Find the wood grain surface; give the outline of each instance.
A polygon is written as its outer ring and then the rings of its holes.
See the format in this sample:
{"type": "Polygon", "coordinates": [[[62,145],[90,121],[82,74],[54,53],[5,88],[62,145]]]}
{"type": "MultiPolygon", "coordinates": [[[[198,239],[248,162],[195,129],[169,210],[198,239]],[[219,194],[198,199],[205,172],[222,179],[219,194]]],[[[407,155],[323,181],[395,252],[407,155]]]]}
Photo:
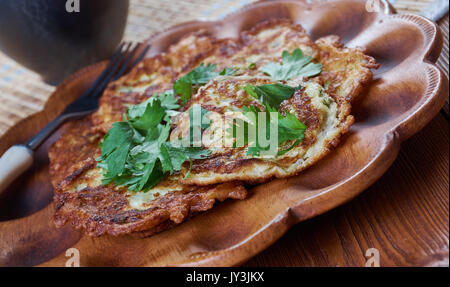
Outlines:
{"type": "MultiPolygon", "coordinates": [[[[439,26],[443,34],[444,39],[442,51],[440,56],[438,59],[437,64],[442,70],[447,77],[448,79],[449,75],[449,14],[447,13],[438,23],[439,26]]],[[[443,113],[446,117],[448,120],[449,114],[449,98],[447,98],[447,100],[443,108],[443,113]]]]}
{"type": "MultiPolygon", "coordinates": [[[[245,266],[364,266],[366,259],[364,255],[367,248],[377,248],[381,253],[381,266],[448,265],[448,120],[439,114],[424,130],[402,144],[400,156],[386,174],[359,197],[351,202],[328,213],[297,225],[271,247],[246,263],[245,266]]],[[[34,261],[19,261],[24,258],[48,258],[50,250],[62,252],[79,240],[80,235],[67,227],[55,231],[46,218],[51,215],[51,209],[42,209],[50,199],[47,193],[35,194],[35,202],[31,204],[28,197],[18,196],[22,201],[14,203],[31,214],[39,210],[35,215],[42,216],[31,220],[32,216],[24,218],[23,233],[22,239],[6,248],[3,244],[0,265],[32,265],[40,262],[34,261]],[[46,231],[47,238],[39,238],[39,232],[35,233],[36,241],[25,237],[30,231],[26,229],[46,231]],[[4,260],[17,258],[16,264],[4,260]]],[[[105,257],[100,253],[92,253],[91,261],[92,265],[111,264],[113,258],[118,260],[132,251],[126,248],[112,257],[113,253],[105,257]]],[[[15,218],[20,220],[25,214],[11,205],[2,204],[2,208],[8,215],[0,220],[15,218]]],[[[25,139],[32,130],[40,127],[41,122],[36,125],[27,125],[30,129],[14,135],[14,140],[19,141],[25,139]]],[[[43,184],[47,184],[45,170],[38,170],[37,174],[32,175],[43,184]]],[[[61,108],[61,103],[54,103],[49,106],[52,113],[42,116],[48,119],[61,108]]],[[[84,238],[84,245],[99,246],[99,241],[84,238]]],[[[63,252],[58,262],[59,266],[65,261],[63,252]]],[[[103,242],[120,241],[115,239],[107,238],[103,242]]],[[[31,189],[24,193],[29,196],[34,195],[31,189]]],[[[45,164],[46,160],[43,155],[39,160],[45,164]]],[[[204,249],[207,242],[200,242],[204,249]]]]}
{"type": "Polygon", "coordinates": [[[244,266],[364,266],[367,260],[365,253],[368,248],[377,248],[380,253],[380,266],[448,266],[449,240],[449,124],[443,115],[439,115],[419,133],[403,143],[398,158],[386,173],[373,185],[361,195],[349,203],[318,217],[296,225],[272,246],[247,262],[244,266]]]}

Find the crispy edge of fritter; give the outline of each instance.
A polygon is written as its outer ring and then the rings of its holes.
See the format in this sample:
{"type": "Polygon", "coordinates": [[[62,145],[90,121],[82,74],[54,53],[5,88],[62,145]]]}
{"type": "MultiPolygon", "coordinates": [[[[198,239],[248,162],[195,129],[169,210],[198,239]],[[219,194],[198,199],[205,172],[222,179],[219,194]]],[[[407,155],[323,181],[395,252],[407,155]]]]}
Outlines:
{"type": "MultiPolygon", "coordinates": [[[[240,37],[239,35],[239,40],[241,47],[250,46],[256,42],[254,38],[257,34],[266,29],[278,26],[286,27],[300,34],[307,36],[305,38],[306,42],[303,44],[308,45],[314,46],[314,43],[309,36],[306,31],[301,25],[293,23],[290,19],[283,18],[281,19],[270,19],[261,22],[257,24],[250,29],[246,31],[241,32],[240,37]]],[[[318,55],[315,53],[311,55],[313,59],[316,59],[318,55]]]]}
{"type": "Polygon", "coordinates": [[[58,228],[68,222],[77,229],[83,229],[89,236],[97,236],[109,234],[114,236],[137,232],[145,232],[146,236],[159,232],[177,225],[198,213],[211,209],[217,200],[222,201],[228,198],[237,199],[245,199],[247,192],[241,182],[229,182],[212,186],[196,187],[191,187],[184,191],[178,191],[170,192],[152,201],[150,207],[142,210],[132,209],[129,204],[127,192],[124,188],[115,190],[110,186],[85,187],[79,191],[69,192],[63,191],[66,187],[78,178],[95,167],[96,163],[93,159],[84,163],[83,167],[75,171],[59,184],[54,197],[55,212],[54,221],[58,228]]]}
{"type": "Polygon", "coordinates": [[[62,180],[84,165],[85,161],[90,159],[95,153],[98,148],[99,141],[103,138],[104,134],[98,130],[95,126],[93,126],[91,117],[89,116],[82,119],[69,122],[64,125],[59,132],[61,133],[59,137],[50,147],[48,151],[49,161],[50,159],[49,170],[52,185],[56,188],[62,180]]]}

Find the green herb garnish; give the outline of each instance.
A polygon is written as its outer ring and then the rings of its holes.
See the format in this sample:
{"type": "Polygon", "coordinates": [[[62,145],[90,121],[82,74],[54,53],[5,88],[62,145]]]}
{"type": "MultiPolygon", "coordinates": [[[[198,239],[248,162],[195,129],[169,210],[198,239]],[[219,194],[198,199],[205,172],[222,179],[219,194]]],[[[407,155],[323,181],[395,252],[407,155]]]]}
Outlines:
{"type": "Polygon", "coordinates": [[[283,51],[282,56],[282,64],[273,62],[268,63],[263,67],[261,69],[262,72],[270,75],[272,79],[277,81],[288,80],[295,76],[302,77],[311,77],[317,75],[321,72],[322,68],[322,64],[311,63],[311,56],[303,56],[303,52],[297,47],[290,55],[288,51],[283,51]]]}
{"type": "Polygon", "coordinates": [[[215,71],[216,67],[216,64],[207,64],[206,67],[203,63],[197,67],[184,76],[178,79],[175,83],[173,87],[175,93],[180,96],[183,105],[187,103],[190,98],[192,94],[192,87],[197,85],[201,85],[205,84],[210,80],[218,76],[231,75],[235,74],[237,70],[236,69],[226,68],[219,72],[215,71]]]}
{"type": "Polygon", "coordinates": [[[330,108],[331,102],[332,104],[332,99],[330,98],[326,98],[328,99],[322,99],[322,103],[329,108],[330,108]]]}
{"type": "MultiPolygon", "coordinates": [[[[296,140],[288,149],[278,151],[276,155],[282,155],[296,146],[303,140],[305,131],[307,127],[302,123],[292,114],[288,113],[284,116],[277,110],[265,104],[266,128],[265,132],[266,138],[270,133],[270,112],[274,112],[277,113],[278,121],[278,146],[290,140],[296,140]]],[[[249,144],[247,151],[247,155],[254,156],[259,156],[261,151],[265,151],[269,150],[270,146],[262,147],[259,141],[258,128],[259,116],[264,115],[258,113],[262,111],[258,107],[254,106],[246,107],[243,108],[244,117],[245,115],[248,119],[252,118],[255,121],[249,120],[244,121],[240,120],[236,121],[236,123],[233,127],[233,136],[238,143],[239,139],[236,130],[239,125],[244,125],[244,138],[242,142],[246,145],[249,144]],[[256,132],[255,138],[256,142],[252,143],[248,143],[249,137],[249,130],[255,130],[256,132]]]]}
{"type": "Polygon", "coordinates": [[[129,107],[123,121],[114,123],[101,144],[101,156],[97,159],[99,167],[103,169],[103,176],[102,185],[113,183],[120,186],[127,186],[130,191],[147,191],[158,183],[167,175],[181,170],[182,164],[187,161],[204,158],[209,155],[209,151],[198,147],[184,147],[175,145],[168,140],[170,129],[170,119],[169,115],[177,106],[169,91],[135,106],[129,107]]]}
{"type": "Polygon", "coordinates": [[[276,83],[278,84],[268,84],[256,86],[252,86],[248,84],[246,85],[245,90],[248,94],[256,98],[261,101],[264,105],[266,104],[277,109],[278,109],[281,103],[285,100],[290,98],[294,93],[296,89],[289,86],[276,83]]]}
{"type": "Polygon", "coordinates": [[[162,93],[153,96],[141,103],[133,106],[128,107],[127,112],[129,118],[136,118],[141,117],[144,113],[149,103],[153,102],[157,98],[161,103],[162,108],[164,109],[166,114],[163,120],[169,122],[171,116],[178,114],[177,110],[181,107],[177,102],[177,100],[172,90],[169,90],[162,93]]]}

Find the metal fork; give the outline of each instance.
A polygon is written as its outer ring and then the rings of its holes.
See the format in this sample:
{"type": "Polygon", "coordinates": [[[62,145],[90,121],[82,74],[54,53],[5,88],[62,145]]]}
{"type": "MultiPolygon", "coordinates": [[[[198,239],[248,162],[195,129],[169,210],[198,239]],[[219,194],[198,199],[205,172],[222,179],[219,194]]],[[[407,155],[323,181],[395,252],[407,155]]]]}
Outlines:
{"type": "Polygon", "coordinates": [[[140,47],[140,44],[126,43],[121,43],[112,57],[107,66],[91,86],[77,99],[65,108],[66,109],[24,145],[14,145],[7,150],[0,159],[0,193],[5,190],[10,183],[32,165],[34,152],[44,141],[64,123],[70,120],[78,119],[92,113],[98,109],[98,105],[99,99],[103,92],[109,82],[116,80],[124,74],[127,70],[131,69],[139,63],[144,57],[150,47],[148,44],[144,49],[134,60],[136,54],[140,47]]]}

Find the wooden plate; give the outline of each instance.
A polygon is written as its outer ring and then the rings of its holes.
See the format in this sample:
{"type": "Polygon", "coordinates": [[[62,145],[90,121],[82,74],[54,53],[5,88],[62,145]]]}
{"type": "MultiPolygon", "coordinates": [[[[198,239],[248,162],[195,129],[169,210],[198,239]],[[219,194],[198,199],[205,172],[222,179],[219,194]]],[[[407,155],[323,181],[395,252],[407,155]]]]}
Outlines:
{"type": "MultiPolygon", "coordinates": [[[[271,18],[290,18],[304,27],[314,39],[331,34],[340,35],[347,46],[361,46],[382,65],[375,73],[373,82],[364,98],[353,106],[356,121],[337,149],[324,159],[298,176],[262,184],[251,190],[248,199],[240,201],[227,201],[173,229],[145,239],[130,235],[118,237],[106,236],[98,238],[87,237],[67,226],[56,230],[51,219],[53,212],[51,186],[49,182],[47,149],[56,136],[39,149],[36,162],[32,169],[13,184],[0,200],[0,265],[25,265],[64,266],[67,259],[65,252],[70,246],[79,249],[81,266],[154,266],[169,265],[224,266],[240,264],[270,245],[279,238],[294,224],[325,212],[353,198],[378,179],[394,161],[400,149],[400,143],[424,127],[442,107],[448,94],[448,80],[434,64],[441,49],[443,40],[438,27],[431,21],[416,15],[395,15],[392,7],[386,1],[380,1],[379,13],[366,11],[366,1],[354,0],[329,0],[312,3],[300,1],[270,1],[253,4],[217,22],[192,22],[176,26],[151,38],[152,48],[148,55],[153,55],[165,50],[169,45],[190,31],[207,29],[220,38],[237,36],[240,31],[250,28],[260,21],[271,18]]],[[[0,154],[11,145],[24,142],[54,117],[86,88],[100,72],[105,63],[100,63],[84,69],[68,78],[50,97],[43,111],[25,119],[7,131],[0,140],[0,154]]]]}

